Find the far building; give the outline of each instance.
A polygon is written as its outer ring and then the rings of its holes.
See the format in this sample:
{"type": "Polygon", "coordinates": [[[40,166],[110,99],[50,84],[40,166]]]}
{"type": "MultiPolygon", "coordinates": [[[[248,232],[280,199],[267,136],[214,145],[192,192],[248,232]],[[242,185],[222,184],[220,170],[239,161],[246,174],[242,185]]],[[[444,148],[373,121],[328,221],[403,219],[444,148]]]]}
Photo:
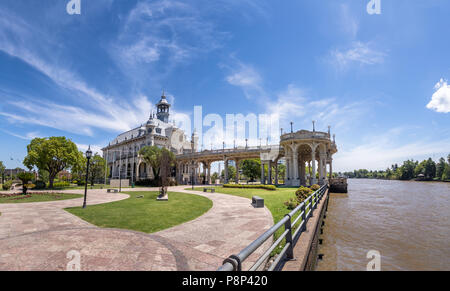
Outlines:
{"type": "Polygon", "coordinates": [[[153,173],[149,165],[144,162],[138,154],[139,150],[145,146],[156,146],[169,149],[176,155],[198,151],[198,136],[194,133],[190,138],[190,140],[186,137],[185,132],[177,127],[174,122],[170,123],[170,111],[171,105],[168,101],[164,93],[163,93],[160,100],[156,105],[156,115],[152,112],[146,122],[135,128],[119,135],[104,148],[102,149],[104,157],[107,161],[111,179],[130,179],[131,182],[146,179],[153,179],[153,173]]]}

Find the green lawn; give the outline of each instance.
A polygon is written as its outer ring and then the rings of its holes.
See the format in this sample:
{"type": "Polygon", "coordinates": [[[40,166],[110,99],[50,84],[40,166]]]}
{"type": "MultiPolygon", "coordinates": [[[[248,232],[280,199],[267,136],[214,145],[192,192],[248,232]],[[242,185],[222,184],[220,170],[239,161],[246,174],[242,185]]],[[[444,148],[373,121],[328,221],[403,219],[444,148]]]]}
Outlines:
{"type": "Polygon", "coordinates": [[[89,206],[84,210],[80,207],[67,209],[65,210],[91,223],[100,227],[126,229],[150,233],[156,232],[194,219],[200,216],[209,210],[213,205],[212,201],[204,197],[195,195],[169,192],[169,202],[157,201],[158,192],[123,192],[130,195],[130,198],[115,202],[105,204],[89,206]],[[142,198],[136,198],[140,196],[145,196],[142,198]]]}
{"type": "Polygon", "coordinates": [[[20,195],[8,196],[10,195],[4,194],[0,194],[0,203],[22,203],[39,202],[43,202],[63,200],[78,198],[82,197],[82,195],[74,194],[48,193],[42,193],[42,194],[20,195]]]}

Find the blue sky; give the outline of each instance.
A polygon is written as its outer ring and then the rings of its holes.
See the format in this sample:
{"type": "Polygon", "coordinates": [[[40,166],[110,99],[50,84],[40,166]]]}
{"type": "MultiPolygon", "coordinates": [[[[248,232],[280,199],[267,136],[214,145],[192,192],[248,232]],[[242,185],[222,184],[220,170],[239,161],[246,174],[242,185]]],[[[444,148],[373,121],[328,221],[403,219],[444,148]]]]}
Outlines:
{"type": "Polygon", "coordinates": [[[450,86],[446,83],[450,76],[450,41],[447,34],[450,23],[450,3],[445,0],[412,1],[382,0],[382,15],[369,15],[366,10],[367,0],[282,1],[244,0],[151,1],[81,0],[81,15],[67,15],[66,0],[27,1],[5,0],[0,2],[0,159],[9,167],[21,166],[21,161],[26,154],[26,146],[33,137],[68,136],[84,150],[89,143],[97,150],[121,132],[145,122],[164,88],[173,106],[174,116],[191,115],[195,105],[202,105],[204,114],[213,113],[223,116],[228,113],[279,114],[281,127],[288,129],[290,120],[296,129],[312,129],[311,120],[317,120],[317,129],[325,131],[330,124],[339,148],[334,165],[335,170],[351,170],[355,168],[383,169],[392,164],[409,158],[422,159],[430,156],[436,159],[450,153],[450,86]]]}

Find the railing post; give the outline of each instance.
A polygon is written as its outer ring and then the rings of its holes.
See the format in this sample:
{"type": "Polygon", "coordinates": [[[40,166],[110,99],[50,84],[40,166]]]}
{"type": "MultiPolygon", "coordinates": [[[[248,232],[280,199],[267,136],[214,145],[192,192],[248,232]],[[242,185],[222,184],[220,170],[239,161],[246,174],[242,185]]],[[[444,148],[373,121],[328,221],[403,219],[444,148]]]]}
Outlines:
{"type": "Polygon", "coordinates": [[[306,204],[303,204],[302,208],[301,206],[302,215],[303,229],[299,232],[301,232],[306,230],[306,204]]]}
{"type": "Polygon", "coordinates": [[[293,249],[292,229],[291,224],[291,216],[288,214],[284,215],[289,217],[289,218],[285,223],[285,230],[289,230],[287,234],[286,235],[286,243],[290,243],[290,245],[286,252],[286,257],[288,260],[292,260],[294,258],[293,249]]]}

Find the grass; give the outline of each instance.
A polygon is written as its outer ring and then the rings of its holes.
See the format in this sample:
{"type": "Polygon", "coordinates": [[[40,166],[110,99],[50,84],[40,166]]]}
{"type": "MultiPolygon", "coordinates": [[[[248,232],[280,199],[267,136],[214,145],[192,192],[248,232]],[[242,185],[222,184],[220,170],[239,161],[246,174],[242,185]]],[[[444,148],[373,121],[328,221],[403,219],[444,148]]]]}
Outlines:
{"type": "Polygon", "coordinates": [[[34,193],[27,195],[14,195],[0,194],[0,203],[21,203],[42,202],[55,201],[71,199],[78,198],[82,197],[82,195],[75,194],[49,193],[40,193],[38,194],[34,193]]]}
{"type": "Polygon", "coordinates": [[[124,200],[98,205],[88,206],[85,210],[80,207],[74,208],[69,208],[65,210],[97,226],[107,228],[115,228],[133,230],[148,233],[152,233],[175,226],[194,219],[200,216],[209,210],[213,205],[212,201],[204,197],[195,195],[169,192],[169,201],[156,201],[159,192],[123,192],[131,196],[124,200]],[[142,196],[144,198],[136,198],[142,196]]]}

